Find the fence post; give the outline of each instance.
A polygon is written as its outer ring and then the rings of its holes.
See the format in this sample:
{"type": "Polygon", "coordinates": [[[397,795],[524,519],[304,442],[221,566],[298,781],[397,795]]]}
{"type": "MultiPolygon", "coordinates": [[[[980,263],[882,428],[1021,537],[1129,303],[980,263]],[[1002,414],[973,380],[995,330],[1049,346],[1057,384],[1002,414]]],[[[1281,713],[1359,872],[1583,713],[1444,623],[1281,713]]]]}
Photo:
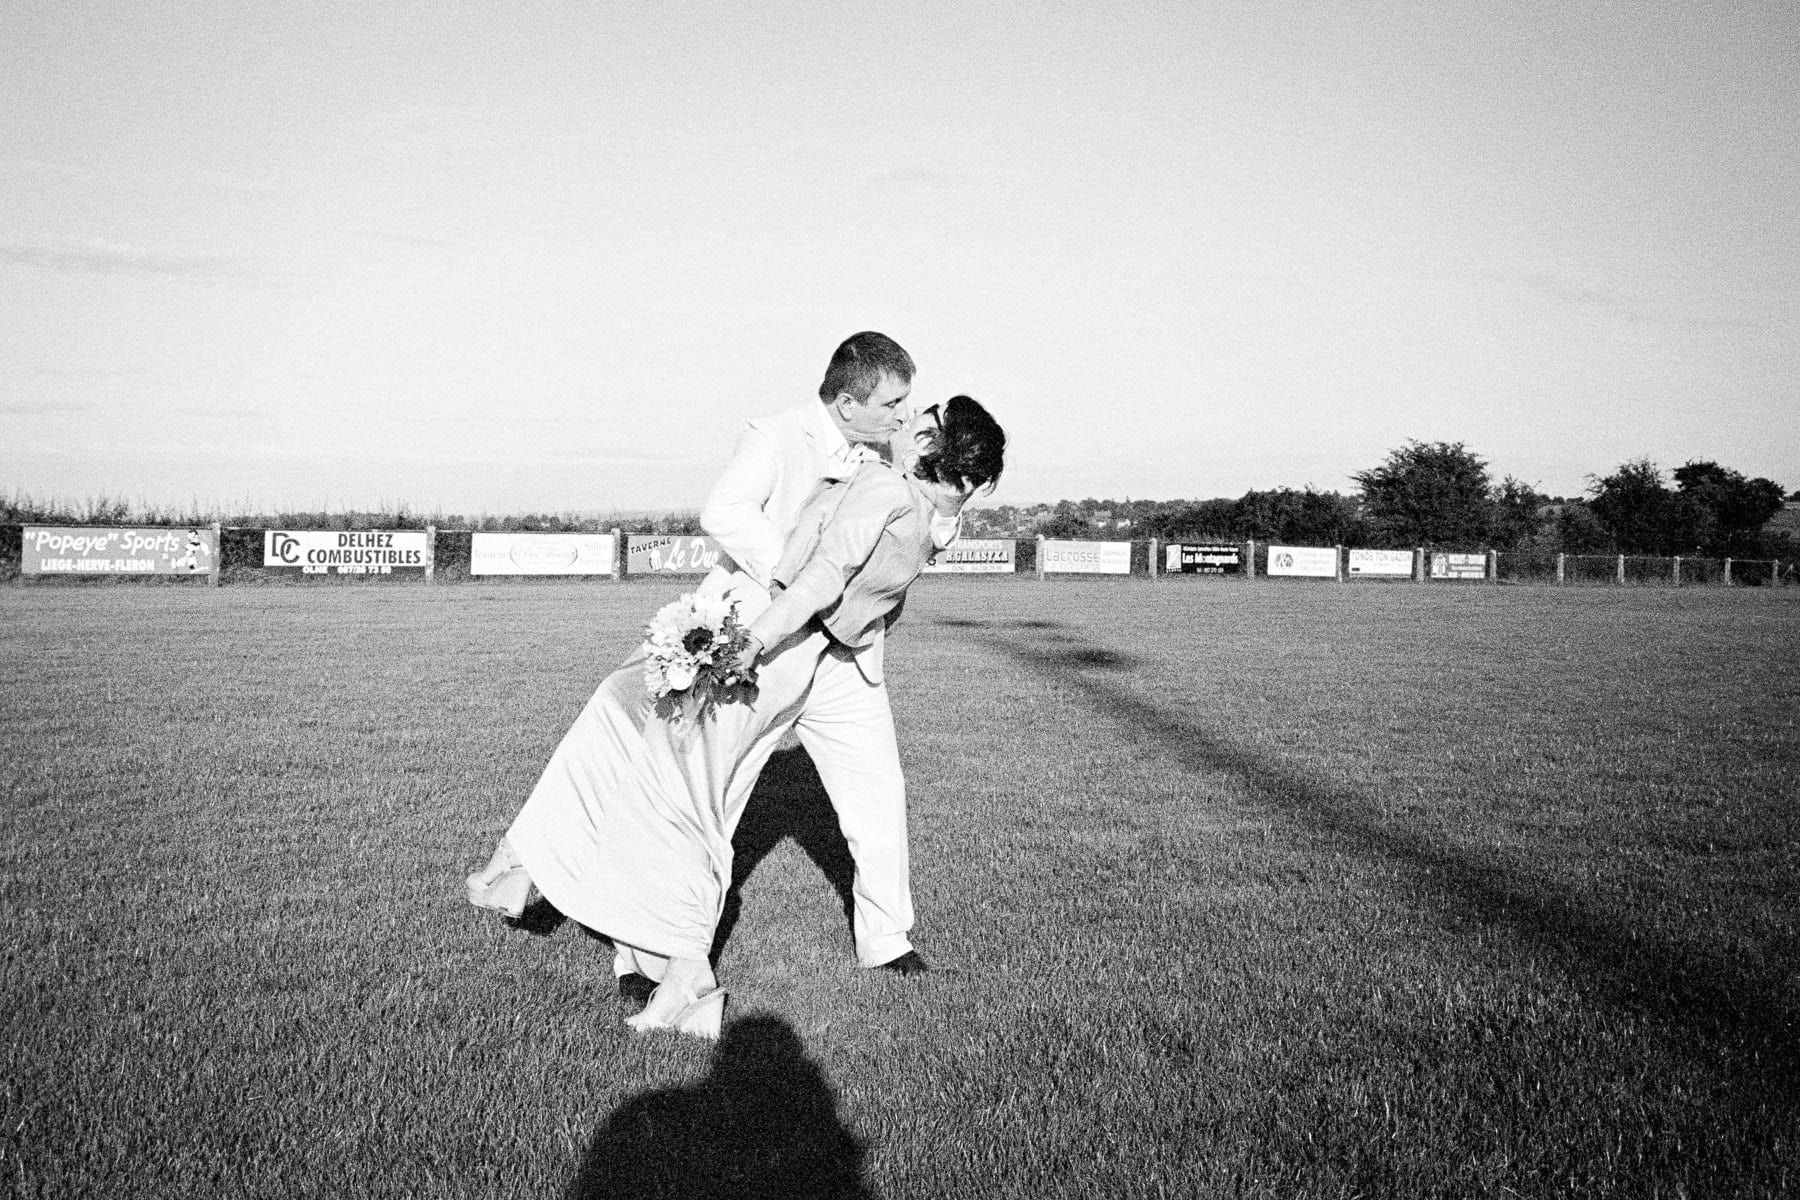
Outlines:
{"type": "Polygon", "coordinates": [[[1486,575],[1488,583],[1498,583],[1498,550],[1491,549],[1486,552],[1486,575]]]}
{"type": "Polygon", "coordinates": [[[1673,556],[1673,562],[1672,573],[1673,585],[1677,587],[1681,586],[1681,556],[1673,556]]]}
{"type": "Polygon", "coordinates": [[[1344,566],[1345,547],[1341,544],[1334,545],[1335,552],[1334,561],[1334,582],[1343,583],[1346,577],[1344,566]]]}
{"type": "Polygon", "coordinates": [[[1045,576],[1045,562],[1044,551],[1045,539],[1041,532],[1036,538],[1035,573],[1038,580],[1042,581],[1045,576]]]}
{"type": "Polygon", "coordinates": [[[436,539],[437,531],[435,524],[427,524],[426,529],[425,579],[427,583],[435,583],[435,576],[436,539]]]}
{"type": "Polygon", "coordinates": [[[1616,581],[1619,586],[1624,586],[1626,579],[1626,556],[1622,554],[1618,556],[1616,572],[1616,581]]]}
{"type": "Polygon", "coordinates": [[[1723,581],[1726,586],[1730,586],[1733,584],[1732,573],[1733,560],[1728,557],[1724,559],[1723,574],[1723,581]]]}
{"type": "Polygon", "coordinates": [[[208,575],[208,586],[215,588],[220,587],[223,552],[222,523],[218,521],[214,521],[211,526],[214,536],[214,551],[213,560],[208,575]]]}
{"type": "Polygon", "coordinates": [[[1158,557],[1159,539],[1152,537],[1149,541],[1148,574],[1151,579],[1158,577],[1158,557]]]}
{"type": "Polygon", "coordinates": [[[1255,542],[1253,538],[1246,541],[1245,570],[1246,579],[1252,579],[1256,578],[1255,557],[1255,542]]]}
{"type": "Polygon", "coordinates": [[[1566,554],[1560,551],[1556,557],[1556,583],[1561,586],[1565,581],[1565,566],[1566,554]]]}
{"type": "Polygon", "coordinates": [[[613,527],[611,531],[614,542],[614,549],[611,575],[616,580],[622,579],[625,574],[626,550],[626,540],[619,527],[613,527]]]}
{"type": "Polygon", "coordinates": [[[1413,570],[1412,577],[1414,582],[1425,582],[1425,552],[1423,547],[1415,547],[1413,554],[1413,570]]]}

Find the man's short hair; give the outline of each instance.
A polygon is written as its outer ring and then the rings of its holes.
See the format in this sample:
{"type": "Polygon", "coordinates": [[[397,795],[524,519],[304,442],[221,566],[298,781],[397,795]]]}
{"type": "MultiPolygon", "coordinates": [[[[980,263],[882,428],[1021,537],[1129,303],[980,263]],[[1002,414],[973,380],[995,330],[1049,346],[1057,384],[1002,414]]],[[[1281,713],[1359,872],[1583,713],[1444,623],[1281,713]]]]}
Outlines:
{"type": "Polygon", "coordinates": [[[841,393],[848,393],[859,401],[866,401],[887,374],[909,385],[915,372],[914,363],[905,350],[889,337],[878,332],[864,331],[847,338],[835,351],[819,389],[820,400],[829,402],[841,393]]]}

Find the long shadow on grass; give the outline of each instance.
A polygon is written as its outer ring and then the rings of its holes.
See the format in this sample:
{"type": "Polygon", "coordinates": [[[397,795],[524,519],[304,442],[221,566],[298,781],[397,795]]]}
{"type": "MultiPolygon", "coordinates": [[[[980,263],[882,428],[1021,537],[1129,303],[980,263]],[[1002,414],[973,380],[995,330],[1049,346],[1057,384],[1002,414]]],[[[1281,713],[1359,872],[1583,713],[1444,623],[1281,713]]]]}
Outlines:
{"type": "Polygon", "coordinates": [[[726,1023],[711,1073],[697,1084],[656,1090],[637,1096],[619,1108],[591,1140],[583,1165],[565,1193],[569,1200],[672,1197],[706,1200],[817,1197],[865,1198],[875,1195],[861,1179],[865,1146],[839,1120],[833,1090],[790,1025],[770,1015],[757,1015],[726,1023]]]}
{"type": "Polygon", "coordinates": [[[854,864],[828,796],[810,756],[800,746],[776,750],[760,775],[733,838],[733,874],[711,951],[716,962],[735,927],[741,911],[741,889],[759,865],[786,837],[792,837],[829,881],[839,896],[847,925],[852,921],[854,864]]]}
{"type": "Polygon", "coordinates": [[[1753,973],[1725,958],[1687,948],[1651,932],[1599,916],[1536,878],[1507,868],[1473,849],[1446,844],[1373,814],[1367,797],[1330,786],[1208,733],[1197,723],[1140,698],[1109,676],[1130,665],[1128,659],[1085,642],[1054,623],[941,619],[938,625],[979,632],[982,644],[1009,655],[1027,669],[1088,700],[1097,714],[1146,735],[1155,751],[1190,773],[1228,776],[1267,809],[1287,814],[1343,848],[1401,869],[1417,894],[1459,917],[1505,928],[1542,948],[1596,998],[1644,1015],[1662,1026],[1670,1045],[1716,1071],[1728,1071],[1747,1113],[1764,1106],[1792,1110],[1800,1100],[1800,1053],[1794,1039],[1794,1008],[1778,972],[1753,973]]]}

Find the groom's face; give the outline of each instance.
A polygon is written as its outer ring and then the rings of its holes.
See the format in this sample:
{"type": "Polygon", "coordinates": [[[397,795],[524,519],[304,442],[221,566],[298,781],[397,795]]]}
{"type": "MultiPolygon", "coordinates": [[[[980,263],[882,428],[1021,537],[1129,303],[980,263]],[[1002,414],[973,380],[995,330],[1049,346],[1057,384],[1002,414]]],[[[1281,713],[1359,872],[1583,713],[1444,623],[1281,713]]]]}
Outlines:
{"type": "Polygon", "coordinates": [[[885,446],[901,429],[908,414],[907,401],[910,394],[910,384],[884,372],[882,380],[865,401],[857,401],[846,394],[840,394],[836,407],[840,417],[840,423],[847,440],[875,446],[885,446]]]}

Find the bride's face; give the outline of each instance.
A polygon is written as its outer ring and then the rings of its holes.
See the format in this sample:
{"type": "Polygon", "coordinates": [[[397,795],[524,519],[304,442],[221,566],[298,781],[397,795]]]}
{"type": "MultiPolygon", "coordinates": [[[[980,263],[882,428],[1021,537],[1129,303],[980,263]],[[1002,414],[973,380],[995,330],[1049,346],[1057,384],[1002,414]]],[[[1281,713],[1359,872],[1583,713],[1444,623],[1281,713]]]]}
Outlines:
{"type": "Polygon", "coordinates": [[[942,428],[940,405],[932,404],[915,414],[910,425],[912,448],[914,455],[925,454],[932,450],[935,436],[942,428]]]}

